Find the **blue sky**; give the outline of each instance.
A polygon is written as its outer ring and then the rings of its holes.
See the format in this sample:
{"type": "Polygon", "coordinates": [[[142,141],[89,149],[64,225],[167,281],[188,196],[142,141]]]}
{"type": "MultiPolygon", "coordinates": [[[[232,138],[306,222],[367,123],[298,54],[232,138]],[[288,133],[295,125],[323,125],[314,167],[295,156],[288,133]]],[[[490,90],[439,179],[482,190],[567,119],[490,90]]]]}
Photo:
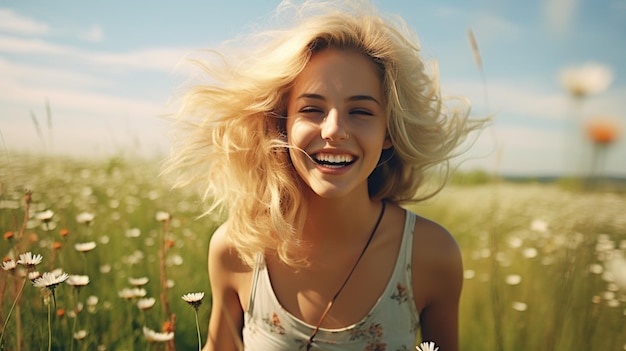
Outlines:
{"type": "MultiPolygon", "coordinates": [[[[180,1],[170,2],[112,0],[101,2],[70,0],[48,1],[40,0],[18,1],[0,0],[0,129],[5,149],[55,152],[79,156],[104,156],[130,150],[140,155],[159,157],[168,153],[167,125],[157,116],[165,111],[165,105],[186,72],[174,69],[181,58],[192,50],[214,47],[223,41],[263,26],[278,4],[277,0],[180,1]],[[50,126],[46,115],[46,100],[51,112],[50,126]],[[33,114],[39,122],[41,137],[33,122],[33,114]]],[[[532,0],[420,1],[373,0],[382,13],[402,15],[418,36],[426,59],[438,61],[444,94],[468,96],[472,101],[472,115],[478,117],[494,112],[494,126],[483,134],[465,158],[462,168],[498,169],[501,173],[528,175],[558,174],[586,166],[590,146],[583,137],[569,131],[575,121],[601,116],[617,120],[622,126],[622,137],[607,150],[605,172],[626,177],[626,53],[626,0],[532,0]],[[600,65],[610,70],[612,79],[607,89],[574,104],[558,77],[566,67],[579,67],[586,64],[600,65]],[[470,28],[477,39],[483,63],[486,86],[474,60],[467,33],[470,28]],[[570,160],[575,153],[582,161],[570,160]]]]}

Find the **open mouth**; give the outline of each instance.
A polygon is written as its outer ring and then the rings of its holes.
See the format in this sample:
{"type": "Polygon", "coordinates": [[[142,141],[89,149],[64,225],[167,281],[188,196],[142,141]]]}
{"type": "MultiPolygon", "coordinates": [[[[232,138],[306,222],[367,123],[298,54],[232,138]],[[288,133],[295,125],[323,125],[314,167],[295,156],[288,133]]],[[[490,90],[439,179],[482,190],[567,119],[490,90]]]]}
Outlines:
{"type": "Polygon", "coordinates": [[[346,154],[337,154],[319,153],[311,156],[313,161],[319,165],[326,167],[333,168],[339,168],[347,166],[355,162],[356,158],[354,156],[346,154]]]}

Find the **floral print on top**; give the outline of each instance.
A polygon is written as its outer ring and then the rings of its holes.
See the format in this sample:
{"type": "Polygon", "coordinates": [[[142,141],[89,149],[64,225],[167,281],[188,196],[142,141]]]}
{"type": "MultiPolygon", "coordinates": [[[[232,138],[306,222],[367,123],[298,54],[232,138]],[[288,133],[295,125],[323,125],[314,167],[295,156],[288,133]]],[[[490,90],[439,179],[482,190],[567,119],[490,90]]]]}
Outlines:
{"type": "MultiPolygon", "coordinates": [[[[385,290],[375,305],[361,321],[349,327],[338,329],[320,329],[310,350],[341,351],[401,351],[414,350],[419,323],[419,318],[413,295],[411,276],[412,241],[416,215],[406,210],[406,217],[402,242],[393,272],[385,290]]],[[[306,345],[314,327],[296,318],[282,307],[274,294],[264,261],[260,256],[254,270],[249,309],[245,314],[243,336],[245,351],[283,351],[306,350],[306,345]]]]}

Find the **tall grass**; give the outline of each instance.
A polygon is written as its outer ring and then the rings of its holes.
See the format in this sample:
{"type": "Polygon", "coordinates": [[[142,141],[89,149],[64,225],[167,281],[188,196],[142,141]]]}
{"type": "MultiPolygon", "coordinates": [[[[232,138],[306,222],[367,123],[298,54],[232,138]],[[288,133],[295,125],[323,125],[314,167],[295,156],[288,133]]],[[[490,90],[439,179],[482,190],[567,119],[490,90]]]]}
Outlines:
{"type": "MultiPolygon", "coordinates": [[[[206,209],[194,192],[170,191],[168,183],[158,177],[158,163],[115,158],[95,161],[21,155],[0,158],[0,229],[6,236],[0,243],[0,255],[9,258],[28,251],[45,256],[36,269],[43,273],[59,268],[70,274],[89,275],[90,283],[79,289],[63,283],[56,288],[57,310],[52,313],[52,350],[142,350],[166,346],[162,344],[149,344],[142,333],[143,326],[161,332],[171,319],[164,302],[144,310],[137,307],[137,297],[123,299],[119,292],[132,287],[128,278],[147,277],[146,296],[157,299],[164,292],[171,314],[175,315],[174,338],[176,350],[198,349],[194,311],[180,297],[188,292],[209,291],[206,263],[208,241],[220,218],[196,218],[206,209]],[[167,290],[162,289],[159,255],[163,239],[167,245],[164,255],[167,272],[167,290]],[[29,213],[23,227],[25,188],[32,191],[29,213]],[[87,252],[76,251],[75,243],[96,242],[96,248],[87,252]],[[172,216],[167,228],[155,217],[161,211],[172,216]],[[93,214],[93,221],[77,221],[77,215],[93,214]],[[55,213],[49,221],[37,215],[47,210],[55,213]],[[17,235],[23,226],[22,238],[17,235]]],[[[553,185],[500,183],[495,194],[490,184],[452,185],[430,202],[410,208],[445,225],[455,236],[463,251],[466,277],[461,304],[461,342],[463,350],[581,350],[585,349],[622,350],[626,342],[626,288],[610,264],[626,253],[626,194],[615,192],[584,192],[553,185]],[[497,210],[494,214],[492,197],[497,194],[497,210]],[[491,234],[497,242],[495,249],[491,242],[491,234]]],[[[0,350],[46,350],[48,341],[47,307],[40,291],[28,282],[18,302],[19,314],[9,319],[0,350]]],[[[23,280],[19,271],[0,271],[0,321],[2,326],[23,280]]],[[[209,296],[198,312],[201,339],[206,340],[206,328],[211,305],[209,296]]]]}

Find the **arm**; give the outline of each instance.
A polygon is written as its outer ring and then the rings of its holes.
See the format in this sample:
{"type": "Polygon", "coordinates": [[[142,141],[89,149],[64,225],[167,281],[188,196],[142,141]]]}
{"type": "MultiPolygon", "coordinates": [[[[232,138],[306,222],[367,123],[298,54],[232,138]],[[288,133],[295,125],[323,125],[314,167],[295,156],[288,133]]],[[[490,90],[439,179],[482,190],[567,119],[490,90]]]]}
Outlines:
{"type": "Polygon", "coordinates": [[[414,283],[414,291],[421,292],[416,298],[417,305],[421,307],[421,330],[423,341],[434,341],[441,351],[459,351],[458,330],[458,315],[459,303],[463,280],[463,269],[460,249],[452,236],[443,228],[432,222],[421,220],[416,227],[413,261],[413,267],[421,267],[413,272],[414,283]]]}
{"type": "Polygon", "coordinates": [[[242,264],[236,252],[226,237],[226,225],[222,225],[216,231],[211,239],[208,258],[209,274],[212,298],[212,304],[207,341],[202,351],[220,351],[243,350],[242,344],[243,312],[239,298],[237,277],[241,271],[242,264]]]}

